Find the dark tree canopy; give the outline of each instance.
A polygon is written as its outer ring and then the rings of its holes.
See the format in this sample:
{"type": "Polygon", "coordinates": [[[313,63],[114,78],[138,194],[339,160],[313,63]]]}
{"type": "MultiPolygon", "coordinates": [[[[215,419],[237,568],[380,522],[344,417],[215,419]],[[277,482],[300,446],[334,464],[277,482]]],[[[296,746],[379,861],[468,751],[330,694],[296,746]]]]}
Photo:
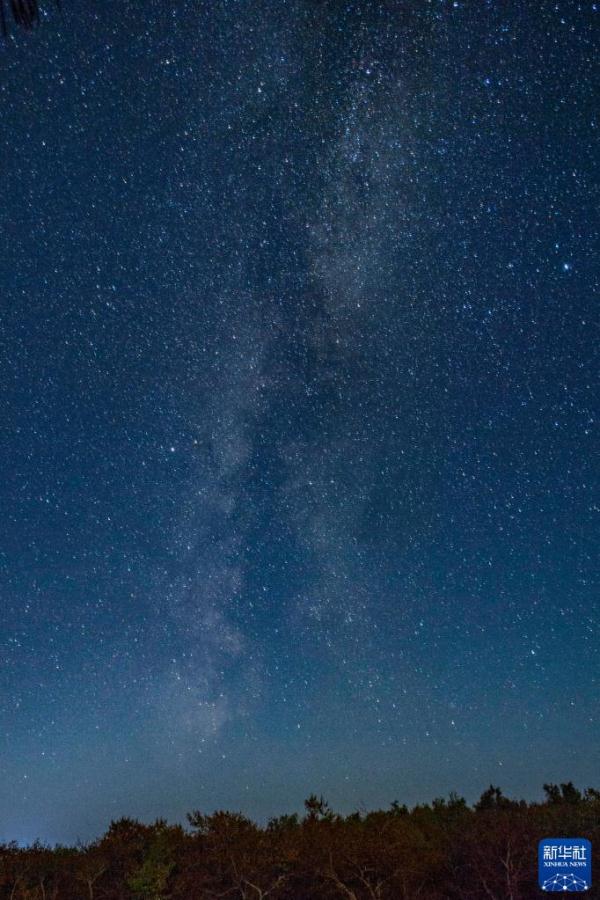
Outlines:
{"type": "Polygon", "coordinates": [[[537,900],[537,845],[540,838],[559,833],[590,839],[596,866],[600,835],[600,792],[591,788],[581,791],[570,782],[544,785],[545,802],[532,804],[507,798],[499,787],[491,785],[472,807],[456,793],[410,809],[394,800],[389,809],[353,812],[345,817],[335,812],[321,795],[312,794],[304,803],[305,813],[274,817],[264,828],[238,812],[220,810],[210,814],[197,810],[188,815],[189,828],[169,824],[163,819],[146,825],[130,817],[113,821],[103,837],[87,846],[49,848],[39,843],[23,849],[14,844],[0,845],[0,900],[190,900],[214,900],[220,896],[238,900],[336,900],[476,900],[486,897],[496,900],[537,900]]]}

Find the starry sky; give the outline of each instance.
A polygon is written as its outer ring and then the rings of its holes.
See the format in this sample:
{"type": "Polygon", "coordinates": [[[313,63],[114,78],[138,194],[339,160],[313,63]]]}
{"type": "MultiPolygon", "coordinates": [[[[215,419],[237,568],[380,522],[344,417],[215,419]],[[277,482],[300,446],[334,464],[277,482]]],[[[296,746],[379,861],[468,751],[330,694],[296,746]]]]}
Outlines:
{"type": "Polygon", "coordinates": [[[536,799],[545,780],[599,785],[597,547],[598,248],[599,240],[598,118],[600,13],[595,2],[319,2],[312,0],[83,1],[58,11],[49,4],[35,34],[11,33],[0,48],[1,241],[0,274],[0,839],[65,841],[94,838],[120,815],[181,820],[188,809],[231,808],[259,818],[299,809],[309,792],[321,793],[339,810],[424,801],[455,789],[473,801],[491,781],[513,795],[536,799]]]}

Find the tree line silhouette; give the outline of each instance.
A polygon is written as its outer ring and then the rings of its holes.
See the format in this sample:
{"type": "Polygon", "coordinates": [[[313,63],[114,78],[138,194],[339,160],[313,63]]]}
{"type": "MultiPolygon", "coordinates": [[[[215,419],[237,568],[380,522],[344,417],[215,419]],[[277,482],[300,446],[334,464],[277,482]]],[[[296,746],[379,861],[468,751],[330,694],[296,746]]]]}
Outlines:
{"type": "Polygon", "coordinates": [[[205,900],[225,897],[246,900],[285,900],[289,898],[343,898],[350,900],[479,900],[527,900],[541,895],[537,886],[537,844],[541,838],[563,836],[588,838],[594,847],[600,844],[600,791],[591,788],[581,792],[571,783],[544,785],[544,803],[509,800],[498,787],[490,786],[472,808],[457,794],[409,809],[395,801],[389,809],[338,816],[323,798],[312,794],[305,802],[305,815],[281,815],[262,828],[238,812],[218,811],[208,816],[196,810],[188,815],[189,828],[159,820],[149,825],[127,817],[113,822],[101,839],[86,845],[48,847],[38,842],[24,849],[13,843],[0,845],[0,900],[205,900]]]}

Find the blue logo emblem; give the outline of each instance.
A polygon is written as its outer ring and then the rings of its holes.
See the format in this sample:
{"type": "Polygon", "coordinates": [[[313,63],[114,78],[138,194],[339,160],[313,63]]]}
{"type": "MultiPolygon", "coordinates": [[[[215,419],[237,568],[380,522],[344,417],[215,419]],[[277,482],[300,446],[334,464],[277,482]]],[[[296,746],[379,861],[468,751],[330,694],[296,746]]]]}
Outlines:
{"type": "Polygon", "coordinates": [[[539,887],[545,892],[585,892],[591,888],[591,844],[589,840],[582,838],[547,838],[540,841],[538,852],[538,873],[539,887]]]}

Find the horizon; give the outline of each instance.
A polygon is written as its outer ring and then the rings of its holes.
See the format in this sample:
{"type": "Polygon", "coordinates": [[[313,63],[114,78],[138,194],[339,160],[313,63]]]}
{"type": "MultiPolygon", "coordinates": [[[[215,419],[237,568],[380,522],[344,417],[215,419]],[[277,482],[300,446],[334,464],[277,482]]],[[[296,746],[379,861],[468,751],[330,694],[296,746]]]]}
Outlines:
{"type": "MultiPolygon", "coordinates": [[[[474,810],[488,789],[499,788],[503,799],[519,804],[524,803],[530,806],[549,804],[548,794],[543,785],[536,798],[527,798],[505,793],[501,785],[488,784],[476,797],[469,798],[454,790],[412,803],[405,803],[401,798],[397,798],[384,805],[368,807],[361,803],[347,804],[347,808],[339,808],[330,802],[326,795],[311,793],[307,794],[303,801],[292,808],[283,809],[264,816],[254,817],[245,810],[237,807],[206,809],[201,805],[193,804],[181,818],[171,820],[159,814],[145,819],[125,812],[112,818],[94,835],[83,838],[79,835],[70,841],[45,841],[35,838],[27,841],[13,840],[0,834],[0,846],[14,844],[21,849],[29,849],[38,843],[51,849],[85,846],[95,843],[103,837],[114,823],[129,819],[149,828],[163,821],[169,827],[181,826],[187,833],[192,833],[194,829],[188,818],[196,811],[210,817],[222,813],[244,817],[261,829],[266,829],[270,822],[281,816],[297,816],[301,823],[307,816],[307,800],[312,796],[323,801],[335,817],[346,818],[357,813],[363,818],[377,812],[390,812],[396,805],[406,808],[408,815],[424,807],[433,807],[436,802],[446,803],[455,801],[464,802],[468,810],[474,810]]],[[[572,786],[583,796],[588,791],[594,791],[593,786],[579,787],[571,782],[550,783],[550,786],[572,786]]]]}

